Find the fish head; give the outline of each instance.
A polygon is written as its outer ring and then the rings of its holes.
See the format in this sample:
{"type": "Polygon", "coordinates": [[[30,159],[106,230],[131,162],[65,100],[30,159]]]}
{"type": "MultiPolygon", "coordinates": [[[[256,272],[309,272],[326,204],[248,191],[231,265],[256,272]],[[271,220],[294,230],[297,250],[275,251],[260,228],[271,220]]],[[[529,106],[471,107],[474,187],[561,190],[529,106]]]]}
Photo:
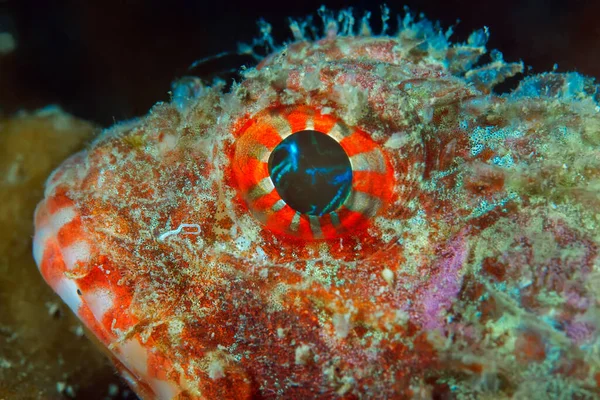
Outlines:
{"type": "Polygon", "coordinates": [[[417,392],[414,376],[425,376],[425,371],[445,369],[464,371],[475,368],[466,360],[448,364],[449,331],[474,341],[474,328],[455,328],[463,317],[451,307],[472,289],[470,277],[481,269],[483,231],[518,208],[521,198],[506,186],[509,158],[529,152],[520,128],[534,123],[516,116],[521,106],[507,107],[507,100],[489,94],[492,86],[522,69],[521,63],[507,64],[498,59],[481,72],[470,69],[484,49],[477,35],[467,44],[449,46],[446,37],[426,24],[408,24],[396,37],[329,34],[315,41],[300,39],[266,57],[227,90],[219,82],[209,87],[193,77],[176,82],[170,102],[157,104],[145,117],[117,124],[103,132],[87,149],[70,157],[49,178],[35,217],[34,255],[42,275],[104,347],[125,379],[143,398],[249,398],[271,394],[301,398],[362,393],[409,396],[417,392]]]}

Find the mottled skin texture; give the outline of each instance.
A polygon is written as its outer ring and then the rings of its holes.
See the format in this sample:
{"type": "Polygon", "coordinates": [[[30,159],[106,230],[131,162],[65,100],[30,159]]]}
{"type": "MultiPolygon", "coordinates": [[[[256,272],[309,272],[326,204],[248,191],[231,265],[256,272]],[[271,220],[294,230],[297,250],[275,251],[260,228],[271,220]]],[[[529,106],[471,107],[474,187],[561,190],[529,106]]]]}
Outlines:
{"type": "Polygon", "coordinates": [[[490,95],[492,86],[522,69],[521,64],[506,64],[496,56],[490,65],[469,69],[483,51],[484,33],[474,34],[468,44],[448,46],[444,37],[426,24],[407,21],[397,37],[337,36],[331,21],[326,37],[318,41],[299,41],[268,57],[224,95],[219,86],[207,87],[184,83],[173,102],[156,105],[146,117],[109,128],[87,150],[70,158],[48,180],[45,198],[36,211],[35,257],[44,277],[107,348],[120,371],[143,398],[428,398],[432,396],[555,397],[592,398],[600,393],[599,328],[598,211],[600,122],[593,84],[576,75],[547,74],[526,79],[512,95],[490,95]],[[367,134],[387,160],[388,176],[376,214],[325,239],[274,231],[252,205],[235,172],[236,148],[247,124],[255,122],[269,109],[327,115],[367,134]],[[172,234],[182,224],[193,224],[172,234]]]}

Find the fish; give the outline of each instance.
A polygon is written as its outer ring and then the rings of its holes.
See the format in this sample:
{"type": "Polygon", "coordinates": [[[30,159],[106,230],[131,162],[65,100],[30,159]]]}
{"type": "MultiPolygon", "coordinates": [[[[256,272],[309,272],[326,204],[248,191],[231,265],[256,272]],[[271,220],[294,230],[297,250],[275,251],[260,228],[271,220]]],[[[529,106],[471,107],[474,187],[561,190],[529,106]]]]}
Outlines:
{"type": "Polygon", "coordinates": [[[261,36],[239,50],[262,58],[255,67],[241,68],[241,79],[228,86],[220,80],[209,84],[194,76],[175,81],[169,102],[157,103],[145,117],[118,123],[102,132],[85,150],[71,156],[47,179],[44,196],[35,213],[34,258],[44,279],[80,319],[134,391],[143,399],[366,398],[594,398],[600,396],[600,274],[598,253],[600,214],[600,125],[598,87],[593,80],[574,72],[519,75],[525,70],[522,62],[505,62],[500,51],[487,51],[488,29],[475,30],[465,42],[450,42],[452,32],[407,11],[398,17],[398,32],[390,33],[390,12],[382,7],[382,32],[374,33],[367,14],[359,19],[349,10],[335,12],[320,8],[321,29],[312,19],[290,21],[291,42],[276,46],[267,23],[260,23],[261,36]],[[502,93],[494,89],[503,81],[520,78],[515,89],[502,93]]]}

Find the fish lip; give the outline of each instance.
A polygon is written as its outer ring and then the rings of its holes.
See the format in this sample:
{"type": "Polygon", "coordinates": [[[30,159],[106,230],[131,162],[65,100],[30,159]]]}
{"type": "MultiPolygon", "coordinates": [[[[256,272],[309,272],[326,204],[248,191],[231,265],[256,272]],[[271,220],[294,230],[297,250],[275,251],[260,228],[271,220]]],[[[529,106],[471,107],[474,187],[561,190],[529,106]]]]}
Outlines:
{"type": "Polygon", "coordinates": [[[79,295],[80,291],[76,283],[66,276],[67,269],[64,259],[64,252],[58,239],[58,233],[61,228],[73,220],[77,214],[73,206],[59,207],[54,211],[51,204],[52,198],[46,197],[36,207],[34,214],[34,232],[32,253],[38,269],[46,282],[61,298],[76,315],[83,302],[79,295]]]}
{"type": "Polygon", "coordinates": [[[115,366],[134,391],[144,398],[174,398],[183,390],[179,382],[152,376],[151,370],[155,367],[149,361],[149,355],[154,349],[142,343],[136,336],[120,338],[102,321],[107,312],[119,308],[119,304],[110,287],[99,287],[84,291],[78,280],[84,278],[96,268],[92,260],[96,250],[93,243],[85,233],[77,230],[81,222],[79,212],[75,204],[66,197],[54,193],[45,198],[38,204],[34,213],[35,229],[33,240],[33,255],[39,271],[46,282],[98,340],[97,344],[107,351],[115,366]],[[72,240],[65,242],[65,237],[72,240]]]}

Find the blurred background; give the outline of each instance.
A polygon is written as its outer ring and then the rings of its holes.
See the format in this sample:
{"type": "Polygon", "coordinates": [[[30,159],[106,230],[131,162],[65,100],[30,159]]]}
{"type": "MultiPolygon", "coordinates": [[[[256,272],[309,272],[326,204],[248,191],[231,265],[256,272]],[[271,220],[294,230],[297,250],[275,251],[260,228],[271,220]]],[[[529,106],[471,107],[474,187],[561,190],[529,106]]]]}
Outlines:
{"type": "MultiPolygon", "coordinates": [[[[375,1],[310,0],[292,1],[108,0],[0,0],[0,31],[8,31],[14,35],[16,47],[14,51],[0,59],[0,109],[9,114],[21,108],[32,109],[56,102],[70,113],[105,126],[117,121],[145,114],[154,102],[168,99],[167,93],[174,78],[193,73],[208,78],[221,71],[252,63],[252,59],[234,56],[205,64],[193,71],[187,69],[195,60],[225,51],[234,51],[238,42],[249,41],[257,35],[256,20],[262,18],[272,23],[275,37],[281,40],[288,39],[287,17],[301,17],[314,12],[322,3],[332,10],[352,6],[359,15],[367,8],[373,11],[373,26],[380,26],[379,7],[375,1]]],[[[596,22],[600,11],[600,2],[592,0],[510,0],[496,1],[442,0],[408,0],[404,2],[388,2],[392,13],[402,11],[404,5],[447,27],[461,21],[455,28],[454,41],[464,41],[472,30],[488,25],[491,33],[489,48],[498,48],[509,61],[523,60],[535,72],[550,70],[556,62],[560,71],[577,70],[587,75],[600,76],[600,25],[596,22]]]]}
{"type": "MultiPolygon", "coordinates": [[[[365,10],[373,10],[372,24],[376,33],[381,27],[379,7],[372,1],[305,0],[301,1],[99,0],[0,0],[0,228],[0,399],[131,399],[135,397],[120,380],[105,358],[86,337],[79,322],[43,282],[31,257],[32,218],[34,207],[41,198],[46,177],[66,157],[84,146],[100,129],[116,122],[144,115],[157,101],[168,101],[171,80],[187,75],[197,75],[209,82],[217,76],[232,80],[236,75],[227,72],[244,64],[251,66],[256,62],[248,56],[236,55],[237,43],[250,41],[258,35],[256,21],[262,17],[273,25],[273,34],[279,43],[289,39],[288,17],[298,18],[314,13],[322,3],[333,10],[352,6],[358,19],[365,10]],[[208,61],[191,70],[193,62],[222,52],[232,52],[229,56],[208,61]],[[49,108],[34,112],[52,103],[63,109],[49,108]]],[[[559,71],[578,71],[589,76],[600,77],[600,1],[521,0],[485,1],[449,0],[408,0],[388,4],[392,15],[402,11],[404,5],[432,20],[438,20],[443,28],[454,26],[453,41],[465,41],[472,30],[488,26],[492,35],[487,47],[500,50],[508,61],[522,60],[529,68],[526,75],[551,70],[557,63],[559,71]]],[[[507,91],[519,81],[514,79],[502,88],[507,91]]]]}

